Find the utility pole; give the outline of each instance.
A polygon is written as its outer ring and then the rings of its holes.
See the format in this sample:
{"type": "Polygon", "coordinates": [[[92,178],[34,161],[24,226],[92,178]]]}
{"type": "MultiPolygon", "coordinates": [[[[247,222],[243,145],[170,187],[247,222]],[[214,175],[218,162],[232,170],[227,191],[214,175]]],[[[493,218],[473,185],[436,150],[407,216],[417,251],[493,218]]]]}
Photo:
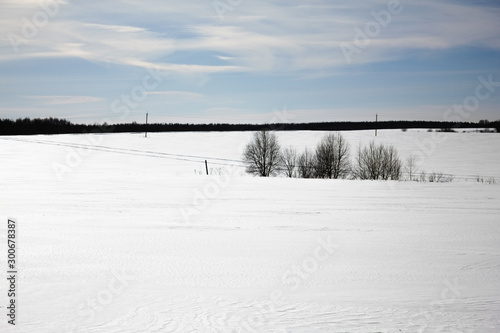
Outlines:
{"type": "Polygon", "coordinates": [[[377,136],[378,121],[378,114],[376,114],[375,127],[375,136],[377,136]]]}
{"type": "Polygon", "coordinates": [[[147,131],[148,117],[148,113],[146,113],[146,122],[145,135],[146,139],[147,137],[147,131]]]}

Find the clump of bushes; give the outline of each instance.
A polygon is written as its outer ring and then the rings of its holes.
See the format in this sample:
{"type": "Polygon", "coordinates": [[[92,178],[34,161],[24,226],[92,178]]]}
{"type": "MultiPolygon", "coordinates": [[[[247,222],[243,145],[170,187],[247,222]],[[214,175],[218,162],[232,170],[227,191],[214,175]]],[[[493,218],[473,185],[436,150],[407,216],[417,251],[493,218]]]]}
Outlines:
{"type": "Polygon", "coordinates": [[[452,133],[456,133],[456,131],[454,129],[450,128],[442,128],[436,131],[439,132],[452,133]]]}
{"type": "Polygon", "coordinates": [[[350,145],[340,133],[329,133],[323,137],[314,150],[307,148],[300,153],[292,146],[281,149],[275,133],[265,130],[255,133],[251,141],[245,148],[243,158],[247,165],[247,172],[256,175],[266,177],[281,174],[288,177],[336,179],[345,179],[400,180],[402,177],[404,165],[398,154],[397,150],[392,146],[388,146],[381,144],[377,145],[373,141],[366,147],[359,147],[356,155],[355,162],[351,163],[351,152],[350,145]]]}
{"type": "MultiPolygon", "coordinates": [[[[263,177],[283,175],[287,177],[306,178],[341,179],[384,180],[403,180],[441,183],[454,181],[454,175],[438,172],[426,173],[425,171],[419,172],[416,156],[411,155],[403,161],[393,145],[378,144],[373,141],[366,146],[360,146],[352,159],[350,145],[340,133],[329,133],[324,136],[314,149],[308,148],[299,153],[293,146],[281,148],[275,133],[271,131],[263,130],[254,134],[252,139],[244,149],[243,159],[247,166],[246,171],[254,175],[263,177]]],[[[479,182],[495,183],[495,178],[486,180],[477,178],[479,182]]]]}
{"type": "Polygon", "coordinates": [[[477,176],[475,180],[479,183],[487,184],[492,185],[490,184],[495,184],[497,183],[497,179],[494,177],[483,177],[477,176]]]}
{"type": "Polygon", "coordinates": [[[454,178],[453,175],[448,174],[444,174],[440,172],[435,172],[428,175],[428,181],[431,182],[435,182],[440,183],[449,182],[453,181],[454,178]]]}
{"type": "Polygon", "coordinates": [[[402,175],[403,164],[396,150],[393,146],[385,146],[382,144],[376,145],[373,140],[368,147],[360,148],[358,149],[358,153],[353,170],[353,174],[354,178],[376,180],[400,180],[402,175]]]}

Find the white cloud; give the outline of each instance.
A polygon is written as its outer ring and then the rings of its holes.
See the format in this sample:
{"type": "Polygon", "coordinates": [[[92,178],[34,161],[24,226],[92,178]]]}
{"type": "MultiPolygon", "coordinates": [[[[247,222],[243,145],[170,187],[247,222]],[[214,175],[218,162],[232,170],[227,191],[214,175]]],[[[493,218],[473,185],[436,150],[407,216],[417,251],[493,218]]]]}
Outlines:
{"type": "Polygon", "coordinates": [[[125,59],[124,64],[145,68],[154,69],[158,71],[162,71],[168,73],[170,72],[186,74],[199,74],[197,73],[208,74],[213,73],[232,72],[245,71],[245,68],[240,66],[223,66],[201,65],[180,64],[164,63],[158,62],[158,63],[143,61],[136,59],[125,59]]]}
{"type": "Polygon", "coordinates": [[[52,5],[53,7],[56,2],[58,5],[67,4],[67,1],[63,0],[2,0],[1,2],[1,6],[5,8],[25,8],[34,9],[38,10],[43,8],[45,6],[52,5]]]}
{"type": "MultiPolygon", "coordinates": [[[[158,67],[167,72],[189,75],[249,71],[284,72],[314,72],[318,75],[348,65],[339,47],[341,42],[353,42],[356,28],[364,29],[366,23],[375,21],[370,13],[387,9],[388,0],[377,0],[347,3],[339,1],[317,1],[312,4],[295,6],[283,1],[256,1],[242,3],[224,15],[224,21],[220,21],[210,1],[204,3],[178,2],[174,5],[157,0],[145,4],[135,0],[102,2],[90,0],[84,4],[68,3],[62,6],[59,14],[43,27],[35,38],[29,40],[19,54],[3,52],[0,61],[47,57],[77,57],[90,61],[148,68],[158,67]],[[201,55],[192,59],[169,61],[169,55],[181,55],[185,53],[201,55]],[[213,55],[227,62],[228,66],[215,66],[210,61],[213,55]]],[[[353,59],[355,63],[367,63],[399,59],[414,49],[438,50],[464,46],[478,46],[500,50],[500,9],[439,1],[420,0],[412,2],[402,1],[403,13],[391,16],[391,20],[353,59]]],[[[1,34],[21,30],[21,20],[7,11],[2,18],[1,34]]],[[[9,8],[15,5],[12,0],[3,3],[9,8]]],[[[35,0],[25,0],[23,4],[33,4],[35,0]]]]}
{"type": "Polygon", "coordinates": [[[167,104],[177,104],[186,103],[199,102],[204,100],[205,96],[202,94],[192,92],[184,91],[149,91],[145,93],[146,95],[155,96],[162,98],[162,103],[167,104]]]}
{"type": "Polygon", "coordinates": [[[85,96],[24,96],[24,98],[38,101],[44,105],[53,105],[76,104],[82,104],[99,102],[105,100],[99,97],[85,96]]]}

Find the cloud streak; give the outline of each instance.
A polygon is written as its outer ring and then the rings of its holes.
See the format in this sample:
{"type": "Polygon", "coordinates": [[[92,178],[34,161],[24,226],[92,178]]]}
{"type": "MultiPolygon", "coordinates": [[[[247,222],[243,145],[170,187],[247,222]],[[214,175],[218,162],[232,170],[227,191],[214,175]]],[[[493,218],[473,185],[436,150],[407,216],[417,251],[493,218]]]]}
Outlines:
{"type": "Polygon", "coordinates": [[[161,99],[162,103],[167,104],[174,104],[191,103],[203,101],[206,97],[202,94],[185,91],[149,91],[144,94],[151,96],[155,96],[161,99]]]}
{"type": "MultiPolygon", "coordinates": [[[[387,6],[387,1],[369,1],[346,6],[340,2],[319,1],[312,5],[295,6],[276,1],[257,1],[239,6],[227,14],[223,24],[216,20],[209,6],[178,3],[174,6],[167,6],[162,2],[153,1],[147,6],[132,1],[122,2],[111,1],[114,5],[107,5],[99,15],[111,19],[110,23],[89,22],[91,17],[87,7],[81,7],[70,3],[62,5],[61,11],[25,49],[24,58],[59,57],[75,57],[95,62],[151,68],[151,62],[167,71],[210,74],[237,71],[319,71],[346,66],[338,47],[341,42],[351,42],[355,36],[355,28],[363,29],[365,24],[374,20],[370,13],[384,10],[387,6]],[[216,52],[231,66],[162,61],[157,59],[167,59],[170,54],[184,52],[216,52]],[[120,8],[131,16],[140,18],[136,25],[123,23],[130,20],[118,20],[109,12],[110,8],[120,8]],[[170,26],[159,21],[159,17],[172,22],[170,26]],[[158,12],[156,16],[151,13],[153,7],[158,12]],[[148,15],[152,15],[149,22],[144,21],[148,15]],[[176,15],[185,18],[182,23],[176,15]]],[[[495,49],[500,49],[500,9],[432,1],[402,2],[403,13],[392,16],[391,21],[378,36],[372,38],[364,56],[359,58],[360,63],[378,62],[401,57],[405,51],[415,49],[445,49],[464,46],[477,46],[495,49]]],[[[19,30],[20,19],[8,18],[4,15],[2,33],[11,30],[19,30]]],[[[5,56],[5,51],[0,61],[20,59],[14,55],[5,56]]],[[[13,6],[13,2],[7,2],[8,8],[13,6]]]]}
{"type": "Polygon", "coordinates": [[[105,100],[99,97],[85,96],[24,96],[24,98],[37,101],[43,105],[56,105],[77,104],[81,104],[94,103],[99,102],[105,100]]]}

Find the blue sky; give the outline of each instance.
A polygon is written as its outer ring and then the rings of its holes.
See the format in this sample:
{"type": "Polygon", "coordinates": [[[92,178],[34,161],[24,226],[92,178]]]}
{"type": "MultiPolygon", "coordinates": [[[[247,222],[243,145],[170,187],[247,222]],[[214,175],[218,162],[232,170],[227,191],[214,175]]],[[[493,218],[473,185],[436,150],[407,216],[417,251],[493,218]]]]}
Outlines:
{"type": "Polygon", "coordinates": [[[500,80],[500,3],[496,1],[434,1],[418,0],[326,1],[242,0],[142,1],[0,0],[0,118],[39,117],[59,117],[82,123],[142,122],[147,111],[151,122],[181,122],[202,123],[221,122],[246,123],[336,121],[369,121],[378,113],[381,120],[457,120],[470,121],[500,119],[500,80]],[[465,112],[447,112],[455,105],[462,106],[464,102],[473,100],[481,78],[494,83],[482,88],[479,103],[465,112]]]}

